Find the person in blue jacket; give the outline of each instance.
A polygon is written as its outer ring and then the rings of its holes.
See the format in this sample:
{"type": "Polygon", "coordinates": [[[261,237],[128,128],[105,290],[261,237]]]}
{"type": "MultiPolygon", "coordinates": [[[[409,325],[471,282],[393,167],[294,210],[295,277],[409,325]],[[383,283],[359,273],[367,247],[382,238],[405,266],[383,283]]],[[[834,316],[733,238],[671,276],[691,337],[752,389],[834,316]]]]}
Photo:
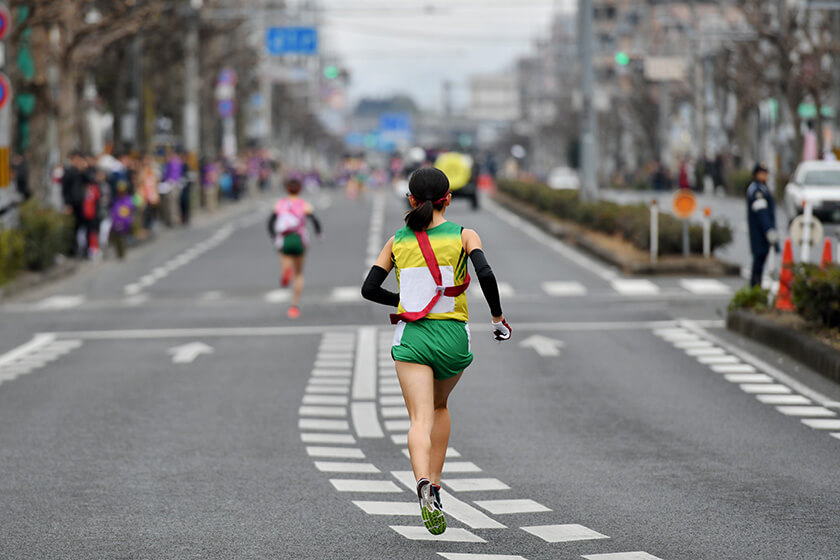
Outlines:
{"type": "Polygon", "coordinates": [[[775,206],[772,194],[767,184],[768,170],[763,164],[758,163],[753,170],[753,180],[748,187],[746,192],[747,214],[751,249],[753,261],[750,286],[760,285],[766,260],[771,248],[775,249],[779,254],[779,234],[776,227],[775,214],[775,206]]]}

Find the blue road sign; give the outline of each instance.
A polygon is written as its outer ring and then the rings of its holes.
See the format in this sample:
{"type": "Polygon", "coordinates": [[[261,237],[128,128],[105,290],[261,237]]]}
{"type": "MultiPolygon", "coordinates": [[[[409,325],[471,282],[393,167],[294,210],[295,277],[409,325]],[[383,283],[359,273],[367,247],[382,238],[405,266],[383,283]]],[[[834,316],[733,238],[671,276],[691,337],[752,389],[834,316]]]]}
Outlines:
{"type": "Polygon", "coordinates": [[[316,28],[312,27],[272,27],[267,30],[265,39],[267,52],[271,55],[277,56],[288,55],[315,55],[318,51],[318,32],[316,28]]]}
{"type": "Polygon", "coordinates": [[[220,117],[224,118],[228,118],[234,115],[236,109],[236,105],[234,100],[230,99],[222,99],[217,102],[217,111],[220,117]]]}
{"type": "Polygon", "coordinates": [[[410,136],[412,133],[412,117],[407,113],[386,113],[379,116],[379,130],[385,133],[395,135],[401,135],[410,136]]]}

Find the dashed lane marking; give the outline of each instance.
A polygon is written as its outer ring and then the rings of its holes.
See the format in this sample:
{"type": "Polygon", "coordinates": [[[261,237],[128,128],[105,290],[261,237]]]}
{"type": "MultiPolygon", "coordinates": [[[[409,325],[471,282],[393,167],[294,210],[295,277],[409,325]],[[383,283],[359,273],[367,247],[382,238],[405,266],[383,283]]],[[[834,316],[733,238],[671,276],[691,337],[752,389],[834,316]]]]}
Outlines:
{"type": "Polygon", "coordinates": [[[349,377],[353,374],[350,369],[316,369],[312,371],[312,377],[327,377],[331,376],[340,377],[349,377]]]}
{"type": "Polygon", "coordinates": [[[342,420],[303,419],[299,419],[298,427],[301,429],[310,430],[337,431],[345,431],[349,430],[349,422],[342,420]]]}
{"type": "Polygon", "coordinates": [[[265,302],[273,304],[285,303],[291,300],[291,294],[289,290],[278,289],[269,292],[265,294],[264,299],[265,302]]]}
{"type": "Polygon", "coordinates": [[[57,340],[54,334],[37,334],[30,341],[7,352],[0,356],[0,383],[12,380],[32,372],[56,360],[62,356],[82,346],[82,340],[57,340]]]}
{"type": "Polygon", "coordinates": [[[660,289],[657,285],[650,281],[645,279],[619,279],[612,282],[612,288],[621,294],[634,296],[641,295],[654,295],[659,294],[660,289]]]}
{"type": "Polygon", "coordinates": [[[327,417],[347,417],[347,411],[346,407],[340,406],[301,406],[299,409],[299,415],[302,416],[327,417]]]}
{"type": "Polygon", "coordinates": [[[746,373],[744,374],[725,374],[724,378],[731,383],[748,384],[771,383],[775,380],[766,374],[758,373],[746,373]]]}
{"type": "Polygon", "coordinates": [[[661,560],[661,559],[646,552],[640,551],[636,551],[632,552],[614,553],[589,555],[584,555],[583,558],[587,560],[661,560]]]}
{"type": "Polygon", "coordinates": [[[472,462],[466,461],[459,462],[444,462],[443,474],[468,473],[473,473],[480,472],[483,470],[472,462]]]}
{"type": "Polygon", "coordinates": [[[718,280],[712,279],[682,279],[679,284],[689,292],[699,295],[721,295],[730,294],[732,291],[730,287],[718,280]]]}
{"type": "Polygon", "coordinates": [[[346,386],[349,388],[350,384],[350,380],[343,377],[314,377],[309,380],[309,385],[321,385],[342,386],[346,386]]]}
{"type": "Polygon", "coordinates": [[[711,365],[711,370],[716,373],[749,373],[757,371],[755,367],[749,364],[739,363],[737,364],[723,364],[711,365]]]}
{"type": "Polygon", "coordinates": [[[56,295],[45,298],[35,305],[33,309],[40,311],[53,311],[70,309],[81,306],[86,300],[85,296],[81,295],[56,295]]]}
{"type": "Polygon", "coordinates": [[[578,541],[584,540],[607,539],[611,538],[579,524],[561,524],[559,525],[550,525],[522,527],[523,530],[536,536],[550,543],[578,541]]]}
{"type": "Polygon", "coordinates": [[[354,303],[363,301],[359,286],[350,286],[348,287],[336,287],[331,290],[330,301],[337,303],[354,303]]]}
{"type": "Polygon", "coordinates": [[[347,405],[350,399],[346,396],[316,395],[304,395],[302,402],[305,405],[347,405]]]}
{"type": "Polygon", "coordinates": [[[396,418],[408,418],[408,412],[405,406],[398,407],[394,407],[382,407],[380,410],[382,417],[387,419],[396,418]]]}
{"type": "Polygon", "coordinates": [[[582,284],[578,282],[546,282],[542,284],[543,291],[550,296],[557,297],[581,296],[587,294],[587,288],[582,284]]]}
{"type": "Polygon", "coordinates": [[[760,394],[755,396],[759,401],[765,404],[776,405],[807,405],[811,403],[811,401],[805,397],[800,395],[777,394],[760,394]]]}
{"type": "Polygon", "coordinates": [[[721,356],[701,356],[697,358],[698,362],[702,364],[708,365],[715,364],[736,364],[741,362],[737,357],[728,355],[723,355],[721,356]]]}
{"type": "Polygon", "coordinates": [[[435,536],[431,534],[422,526],[391,526],[389,527],[407,539],[414,540],[426,540],[442,542],[457,542],[480,543],[485,543],[486,541],[480,537],[462,528],[448,528],[443,534],[435,536]]]}
{"type": "Polygon", "coordinates": [[[366,463],[334,462],[330,462],[316,461],[314,464],[317,469],[322,472],[337,473],[371,474],[380,473],[381,471],[372,464],[366,463]]]}
{"type": "Polygon", "coordinates": [[[384,420],[385,429],[390,432],[397,431],[407,431],[410,427],[410,420],[384,420]]]}
{"type": "Polygon", "coordinates": [[[530,513],[549,512],[553,510],[531,499],[508,499],[506,500],[478,500],[473,503],[493,514],[513,514],[530,513]]]}
{"type": "MultiPolygon", "coordinates": [[[[461,454],[455,449],[449,446],[446,451],[446,456],[445,454],[446,459],[455,458],[460,458],[461,454]]],[[[410,459],[410,453],[408,449],[403,449],[402,452],[406,458],[410,459]]],[[[403,446],[406,442],[402,442],[403,446]]]]}
{"type": "Polygon", "coordinates": [[[763,383],[757,384],[748,383],[740,385],[740,388],[745,392],[753,394],[758,393],[772,395],[785,395],[791,393],[790,388],[780,384],[763,383]]]}
{"type": "MultiPolygon", "coordinates": [[[[342,492],[382,493],[402,493],[402,490],[390,480],[366,480],[344,479],[330,479],[330,482],[337,491],[342,492]]],[[[425,528],[419,527],[425,532],[425,528]]]]}
{"type": "Polygon", "coordinates": [[[807,426],[814,429],[823,430],[835,430],[840,429],[840,420],[836,419],[804,419],[800,421],[807,426]]]}
{"type": "Polygon", "coordinates": [[[349,386],[341,385],[309,385],[306,389],[307,393],[324,394],[349,394],[349,386]]]}

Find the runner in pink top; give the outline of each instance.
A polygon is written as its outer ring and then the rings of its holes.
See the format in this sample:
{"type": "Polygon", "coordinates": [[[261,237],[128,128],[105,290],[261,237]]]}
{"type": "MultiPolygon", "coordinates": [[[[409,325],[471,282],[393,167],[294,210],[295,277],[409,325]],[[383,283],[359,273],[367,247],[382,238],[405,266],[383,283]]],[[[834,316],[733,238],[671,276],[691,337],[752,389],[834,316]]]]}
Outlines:
{"type": "Polygon", "coordinates": [[[269,232],[280,255],[281,277],[280,283],[283,288],[287,287],[294,277],[292,302],[288,312],[289,318],[298,318],[300,314],[299,310],[300,298],[304,287],[303,268],[308,239],[306,224],[307,218],[312,221],[316,234],[320,235],[321,229],[320,223],[315,216],[313,208],[309,203],[299,197],[301,189],[301,182],[296,179],[292,179],[285,183],[289,196],[278,201],[269,220],[268,227],[269,232]]]}

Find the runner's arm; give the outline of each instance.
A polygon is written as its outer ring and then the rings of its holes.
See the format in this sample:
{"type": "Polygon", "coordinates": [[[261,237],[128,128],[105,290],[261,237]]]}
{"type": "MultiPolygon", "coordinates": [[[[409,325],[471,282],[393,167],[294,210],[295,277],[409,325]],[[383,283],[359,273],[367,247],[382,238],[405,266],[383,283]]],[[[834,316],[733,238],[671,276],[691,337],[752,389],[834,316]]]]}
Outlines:
{"type": "Polygon", "coordinates": [[[277,217],[276,212],[272,212],[267,223],[267,228],[269,237],[274,238],[275,236],[275,225],[277,217]]]}
{"type": "Polygon", "coordinates": [[[312,213],[306,215],[311,220],[316,233],[316,235],[321,235],[322,231],[321,223],[320,222],[316,216],[312,213]]]}
{"type": "Polygon", "coordinates": [[[362,287],[362,295],[365,299],[388,306],[395,307],[399,306],[399,294],[388,291],[381,287],[392,267],[392,262],[391,258],[393,246],[393,236],[386,244],[376,262],[369,272],[362,287]]]}
{"type": "Polygon", "coordinates": [[[500,301],[500,296],[497,281],[482,249],[481,241],[477,233],[473,230],[465,229],[462,234],[464,248],[471,260],[480,284],[482,291],[489,306],[494,322],[498,323],[504,321],[503,313],[500,301]]]}

